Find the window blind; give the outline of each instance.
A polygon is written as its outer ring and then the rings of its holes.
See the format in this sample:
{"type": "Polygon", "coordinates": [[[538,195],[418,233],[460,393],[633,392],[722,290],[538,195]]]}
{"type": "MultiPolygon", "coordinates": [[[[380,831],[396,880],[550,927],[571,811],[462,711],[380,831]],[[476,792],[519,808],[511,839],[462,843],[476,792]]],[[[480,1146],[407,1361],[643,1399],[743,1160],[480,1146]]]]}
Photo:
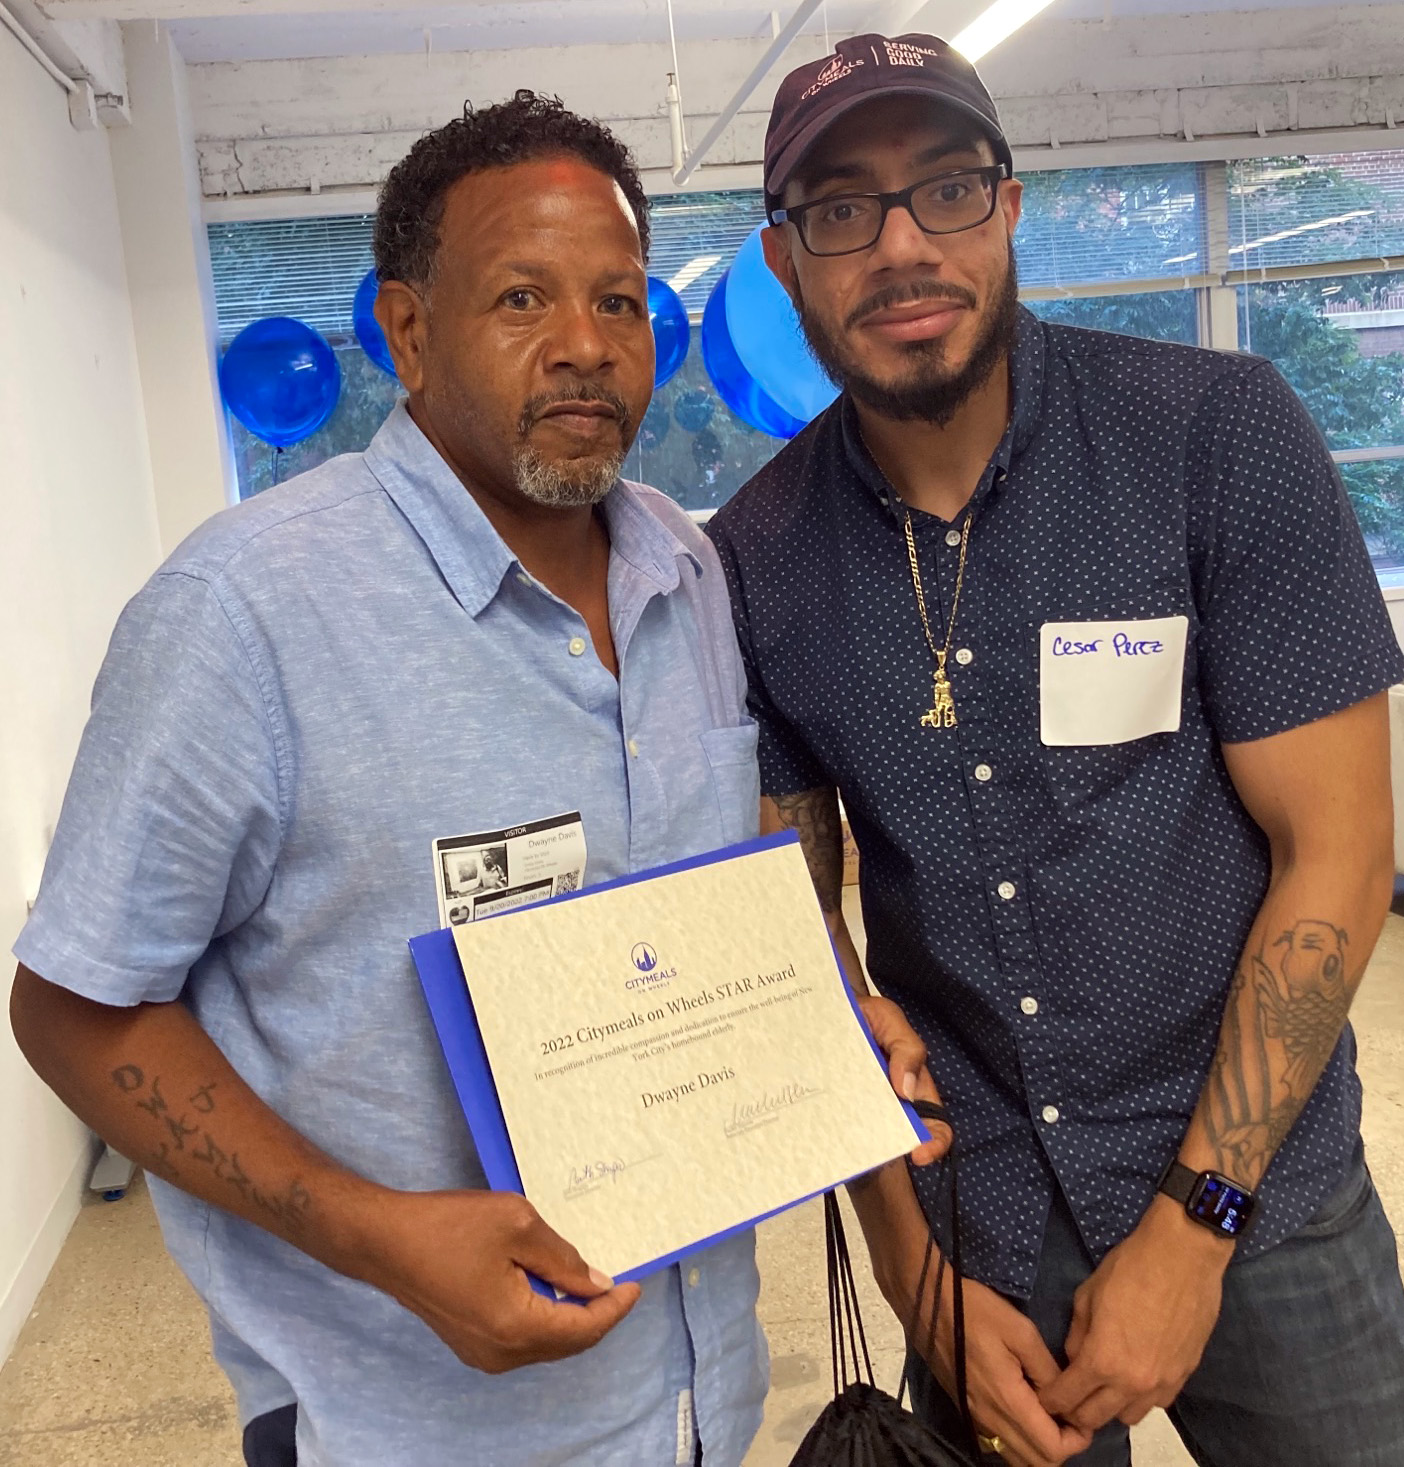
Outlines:
{"type": "Polygon", "coordinates": [[[1385,152],[1250,159],[1229,164],[1229,268],[1286,267],[1404,255],[1404,149],[1385,152]]]}

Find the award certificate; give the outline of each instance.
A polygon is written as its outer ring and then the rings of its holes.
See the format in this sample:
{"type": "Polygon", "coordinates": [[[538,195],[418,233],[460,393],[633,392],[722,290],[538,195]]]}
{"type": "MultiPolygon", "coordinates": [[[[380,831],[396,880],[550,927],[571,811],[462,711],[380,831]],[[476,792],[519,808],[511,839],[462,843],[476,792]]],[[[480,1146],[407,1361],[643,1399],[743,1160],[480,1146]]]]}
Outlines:
{"type": "Polygon", "coordinates": [[[587,1261],[618,1279],[638,1278],[682,1254],[908,1152],[928,1136],[915,1114],[898,1100],[842,977],[799,844],[791,832],[533,906],[416,939],[411,944],[441,1039],[491,1186],[519,1189],[587,1261]]]}

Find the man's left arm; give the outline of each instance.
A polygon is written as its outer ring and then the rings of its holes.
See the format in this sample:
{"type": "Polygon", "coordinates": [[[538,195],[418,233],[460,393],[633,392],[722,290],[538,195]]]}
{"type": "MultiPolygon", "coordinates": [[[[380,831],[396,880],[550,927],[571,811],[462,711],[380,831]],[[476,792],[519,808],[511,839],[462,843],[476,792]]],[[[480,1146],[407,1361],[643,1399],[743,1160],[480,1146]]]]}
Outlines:
{"type": "MultiPolygon", "coordinates": [[[[1392,898],[1393,868],[1387,696],[1384,692],[1311,724],[1250,742],[1223,745],[1225,761],[1239,797],[1271,842],[1271,882],[1230,989],[1213,1064],[1177,1158],[1192,1171],[1217,1170],[1250,1192],[1257,1188],[1333,1053],[1392,898]]],[[[1066,1349],[1071,1364],[1041,1395],[1049,1413],[1093,1431],[1116,1417],[1132,1425],[1155,1407],[1170,1404],[1195,1368],[1218,1318],[1224,1274],[1234,1246],[1191,1219],[1179,1203],[1158,1195],[1133,1233],[1110,1253],[1078,1292],[1066,1349]]]]}

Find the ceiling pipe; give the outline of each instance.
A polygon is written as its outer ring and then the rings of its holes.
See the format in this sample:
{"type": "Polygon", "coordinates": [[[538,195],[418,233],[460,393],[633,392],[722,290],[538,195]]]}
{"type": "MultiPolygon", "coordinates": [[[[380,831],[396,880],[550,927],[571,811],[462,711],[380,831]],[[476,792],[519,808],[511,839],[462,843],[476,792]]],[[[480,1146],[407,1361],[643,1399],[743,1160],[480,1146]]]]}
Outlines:
{"type": "Polygon", "coordinates": [[[72,94],[77,91],[78,83],[64,71],[0,0],[0,23],[9,30],[52,79],[68,93],[72,94]]]}
{"type": "Polygon", "coordinates": [[[824,0],[802,0],[790,18],[776,35],[757,64],[696,146],[687,153],[682,165],[673,171],[673,182],[680,186],[686,183],[755,90],[814,13],[818,10],[824,0]]]}

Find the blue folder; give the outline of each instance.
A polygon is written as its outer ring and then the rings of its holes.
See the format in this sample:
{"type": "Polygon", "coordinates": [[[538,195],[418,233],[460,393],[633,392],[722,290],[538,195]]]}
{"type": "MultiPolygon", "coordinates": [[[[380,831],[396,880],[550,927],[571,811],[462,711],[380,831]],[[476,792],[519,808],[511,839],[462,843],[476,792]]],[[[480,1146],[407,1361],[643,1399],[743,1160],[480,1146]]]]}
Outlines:
{"type": "MultiPolygon", "coordinates": [[[[409,946],[443,1052],[490,1188],[525,1195],[523,1185],[485,1047],[451,929],[441,929],[410,939],[409,946]]],[[[552,899],[555,903],[588,899],[601,892],[797,842],[797,835],[789,830],[630,875],[552,899]]],[[[616,1282],[637,1281],[700,1249],[708,1247],[819,1194],[814,1193],[620,1274],[616,1282]]],[[[876,1045],[847,982],[843,987],[879,1064],[886,1070],[886,1063],[876,1045]]],[[[902,1102],[914,1131],[914,1146],[928,1140],[929,1134],[913,1108],[902,1102]]],[[[483,920],[504,921],[529,908],[518,908],[483,920]]],[[[555,1298],[554,1290],[533,1278],[537,1290],[555,1298]]],[[[836,952],[836,977],[843,982],[836,952]]]]}

